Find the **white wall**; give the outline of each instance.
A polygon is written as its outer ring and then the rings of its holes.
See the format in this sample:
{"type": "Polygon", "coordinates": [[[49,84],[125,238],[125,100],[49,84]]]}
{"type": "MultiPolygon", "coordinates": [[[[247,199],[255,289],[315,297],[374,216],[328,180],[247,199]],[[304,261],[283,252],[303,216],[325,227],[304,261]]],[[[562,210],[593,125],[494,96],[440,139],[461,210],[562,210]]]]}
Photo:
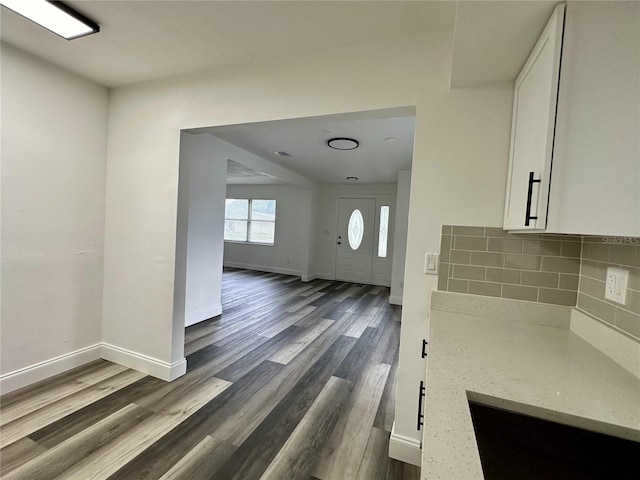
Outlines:
{"type": "MultiPolygon", "coordinates": [[[[321,185],[319,191],[319,201],[314,234],[316,239],[316,243],[312,277],[335,279],[335,268],[338,212],[339,198],[353,196],[365,196],[382,200],[395,207],[396,185],[392,184],[364,184],[360,185],[344,184],[334,184],[330,185],[321,185]]],[[[393,250],[393,239],[392,236],[389,240],[389,252],[393,250]]],[[[393,207],[390,213],[394,213],[393,207]]],[[[393,224],[389,227],[393,230],[393,224]]]]}
{"type": "Polygon", "coordinates": [[[207,134],[193,135],[182,133],[180,155],[180,182],[179,189],[187,188],[188,196],[185,299],[185,325],[189,326],[222,313],[221,294],[224,215],[226,184],[227,158],[217,153],[216,139],[207,134]]]}
{"type": "Polygon", "coordinates": [[[396,211],[392,271],[391,276],[390,303],[402,305],[402,301],[404,286],[404,278],[407,236],[410,192],[411,170],[398,172],[396,211]]]}
{"type": "Polygon", "coordinates": [[[173,319],[173,307],[179,144],[179,129],[332,114],[415,105],[417,110],[409,221],[395,433],[419,445],[420,435],[414,423],[418,381],[424,377],[425,366],[420,357],[421,340],[428,331],[429,292],[436,287],[435,278],[422,274],[424,251],[438,251],[440,224],[499,225],[502,218],[513,90],[496,88],[459,90],[448,90],[452,35],[450,30],[280,59],[263,64],[243,65],[202,75],[115,89],[110,102],[105,248],[104,320],[118,340],[133,350],[171,362],[184,354],[173,340],[182,337],[184,326],[182,319],[173,319]]]}
{"type": "MultiPolygon", "coordinates": [[[[5,374],[81,350],[100,342],[101,326],[106,144],[108,103],[107,90],[48,64],[8,45],[2,44],[1,68],[2,246],[2,268],[1,373],[5,374]]],[[[64,358],[23,374],[3,378],[3,389],[8,390],[53,374],[92,358],[99,358],[99,347],[89,352],[64,358]]]]}
{"type": "Polygon", "coordinates": [[[276,212],[275,241],[273,246],[256,245],[226,242],[224,246],[224,265],[228,266],[281,273],[301,276],[307,273],[306,269],[308,260],[309,238],[309,230],[307,226],[311,212],[311,192],[298,187],[286,185],[227,185],[227,198],[241,198],[272,199],[276,200],[276,212]]]}

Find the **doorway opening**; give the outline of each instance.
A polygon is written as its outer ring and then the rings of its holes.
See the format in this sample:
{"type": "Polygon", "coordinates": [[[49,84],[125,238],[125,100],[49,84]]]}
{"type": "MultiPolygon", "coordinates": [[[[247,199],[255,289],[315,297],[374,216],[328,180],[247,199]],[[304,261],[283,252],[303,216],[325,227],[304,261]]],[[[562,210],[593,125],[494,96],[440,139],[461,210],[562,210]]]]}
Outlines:
{"type": "Polygon", "coordinates": [[[235,125],[197,128],[182,132],[181,138],[177,249],[176,254],[176,314],[183,316],[185,326],[223,314],[221,300],[222,270],[227,267],[297,276],[304,281],[337,279],[355,283],[391,287],[390,303],[401,304],[415,116],[415,108],[403,108],[235,125]],[[344,143],[349,149],[334,148],[344,143]]]}

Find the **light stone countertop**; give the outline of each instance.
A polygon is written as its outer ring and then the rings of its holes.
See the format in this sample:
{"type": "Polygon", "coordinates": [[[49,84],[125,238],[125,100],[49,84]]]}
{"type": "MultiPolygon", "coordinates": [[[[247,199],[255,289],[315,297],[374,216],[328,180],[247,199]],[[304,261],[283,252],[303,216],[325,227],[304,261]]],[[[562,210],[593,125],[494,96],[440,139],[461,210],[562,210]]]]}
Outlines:
{"type": "Polygon", "coordinates": [[[471,315],[431,310],[423,443],[422,479],[467,480],[484,478],[469,409],[468,400],[625,438],[640,441],[640,380],[568,329],[486,318],[471,315]]]}

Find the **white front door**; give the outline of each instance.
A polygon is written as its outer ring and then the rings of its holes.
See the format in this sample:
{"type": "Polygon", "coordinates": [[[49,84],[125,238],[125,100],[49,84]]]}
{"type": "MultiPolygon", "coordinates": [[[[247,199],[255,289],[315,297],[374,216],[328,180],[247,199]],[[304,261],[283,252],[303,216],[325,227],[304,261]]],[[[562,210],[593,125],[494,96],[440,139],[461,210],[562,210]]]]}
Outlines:
{"type": "Polygon", "coordinates": [[[336,273],[337,280],[359,283],[372,283],[372,267],[374,240],[375,214],[376,199],[340,199],[337,232],[336,273]]]}

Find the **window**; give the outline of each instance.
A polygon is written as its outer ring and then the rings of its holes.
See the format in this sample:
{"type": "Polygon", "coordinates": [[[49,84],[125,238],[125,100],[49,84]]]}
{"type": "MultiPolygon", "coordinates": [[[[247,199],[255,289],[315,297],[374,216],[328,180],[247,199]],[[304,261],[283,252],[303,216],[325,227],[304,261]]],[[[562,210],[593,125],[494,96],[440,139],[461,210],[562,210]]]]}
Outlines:
{"type": "Polygon", "coordinates": [[[252,199],[226,199],[225,210],[225,217],[224,240],[226,241],[251,243],[273,245],[275,238],[275,224],[276,200],[252,199]]]}
{"type": "Polygon", "coordinates": [[[381,206],[380,211],[379,233],[378,246],[378,257],[385,258],[387,255],[388,231],[389,217],[389,206],[381,206]]]}
{"type": "Polygon", "coordinates": [[[354,251],[358,249],[362,243],[364,231],[364,220],[362,214],[359,209],[355,209],[352,213],[349,220],[348,225],[348,241],[351,248],[354,251]]]}

